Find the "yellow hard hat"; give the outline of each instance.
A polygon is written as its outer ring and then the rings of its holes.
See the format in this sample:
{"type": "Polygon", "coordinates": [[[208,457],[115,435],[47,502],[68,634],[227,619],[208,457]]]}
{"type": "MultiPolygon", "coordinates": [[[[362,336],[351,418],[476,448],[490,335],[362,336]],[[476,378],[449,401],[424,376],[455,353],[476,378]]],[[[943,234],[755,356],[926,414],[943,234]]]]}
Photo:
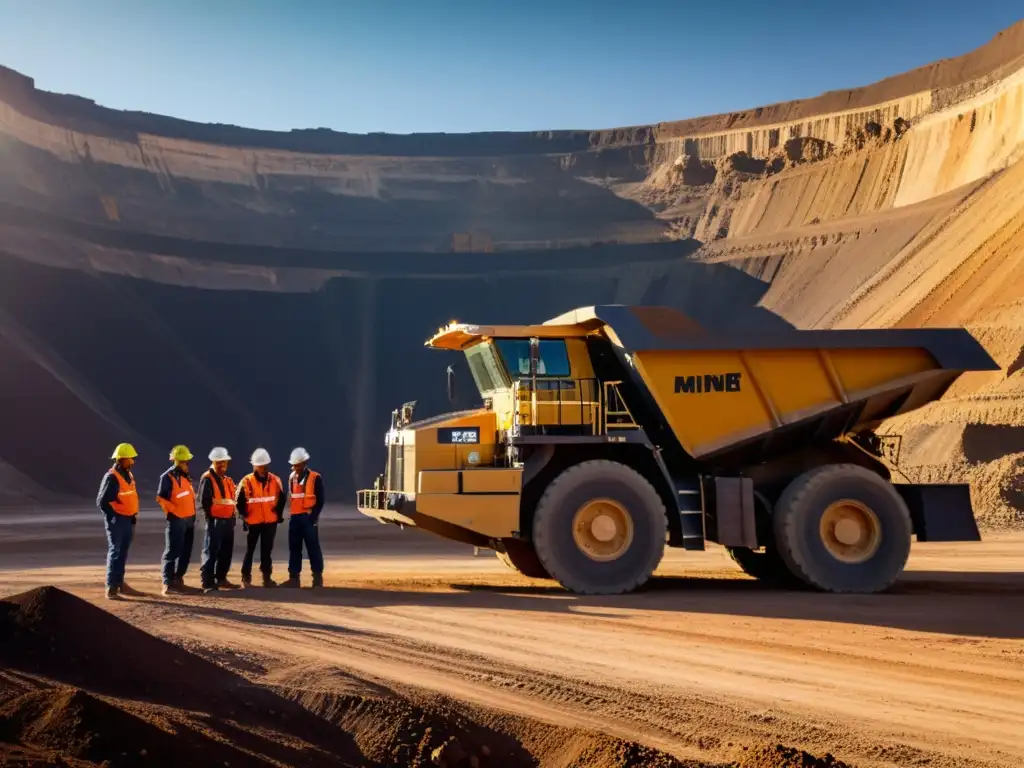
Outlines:
{"type": "Polygon", "coordinates": [[[114,460],[129,458],[134,458],[138,456],[136,449],[129,443],[122,443],[117,445],[111,457],[114,460]]]}
{"type": "Polygon", "coordinates": [[[178,461],[188,461],[192,459],[193,455],[185,445],[176,445],[171,451],[169,457],[171,460],[178,461]]]}

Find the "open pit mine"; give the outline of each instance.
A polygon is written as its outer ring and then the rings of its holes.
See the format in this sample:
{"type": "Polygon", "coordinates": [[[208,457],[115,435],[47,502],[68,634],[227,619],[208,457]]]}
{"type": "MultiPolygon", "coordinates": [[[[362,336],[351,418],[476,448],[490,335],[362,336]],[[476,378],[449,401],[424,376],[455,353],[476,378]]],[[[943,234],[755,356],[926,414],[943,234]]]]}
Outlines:
{"type": "Polygon", "coordinates": [[[29,74],[0,67],[0,399],[6,405],[0,453],[0,764],[332,765],[772,767],[1017,766],[1024,748],[1024,589],[1020,529],[1024,528],[1024,25],[1022,21],[975,51],[862,87],[723,115],[615,129],[472,134],[353,135],[323,129],[269,132],[106,108],[82,96],[41,91],[29,74]],[[764,329],[967,328],[996,364],[961,375],[939,400],[885,421],[878,431],[898,443],[897,474],[910,483],[968,483],[983,542],[922,545],[890,595],[845,596],[775,591],[741,575],[720,548],[668,554],[648,589],[622,597],[580,597],[506,570],[494,557],[473,559],[471,547],[379,525],[350,508],[383,468],[392,409],[416,399],[416,418],[480,405],[463,358],[457,358],[455,404],[449,403],[446,369],[456,358],[425,348],[425,339],[452,321],[523,325],[595,305],[664,305],[718,332],[764,329]],[[305,445],[325,480],[329,504],[350,506],[324,515],[327,588],[160,599],[157,577],[163,519],[144,509],[128,569],[143,597],[94,605],[102,600],[103,529],[91,504],[113,447],[126,440],[138,449],[139,490],[149,504],[170,446],[185,442],[201,457],[214,445],[229,446],[238,478],[252,449],[266,446],[279,473],[292,446],[305,445]]]}
{"type": "Polygon", "coordinates": [[[1024,498],[1019,478],[1024,456],[1024,163],[1024,25],[1017,25],[971,53],[857,89],[730,114],[614,130],[454,135],[352,135],[317,129],[275,133],[106,109],[85,98],[40,91],[28,76],[0,68],[0,353],[5,401],[19,403],[0,436],[0,494],[8,500],[94,495],[95,475],[78,471],[84,456],[104,457],[121,438],[136,441],[142,474],[159,470],[169,444],[230,445],[243,454],[260,443],[280,455],[299,442],[319,457],[336,499],[349,497],[377,474],[391,408],[415,398],[420,416],[445,409],[445,360],[422,347],[427,332],[455,318],[515,324],[594,304],[660,304],[680,309],[710,328],[788,325],[803,328],[966,326],[1003,367],[999,372],[964,376],[943,401],[884,428],[902,435],[901,467],[915,480],[971,481],[983,524],[1020,524],[1024,498]]]}

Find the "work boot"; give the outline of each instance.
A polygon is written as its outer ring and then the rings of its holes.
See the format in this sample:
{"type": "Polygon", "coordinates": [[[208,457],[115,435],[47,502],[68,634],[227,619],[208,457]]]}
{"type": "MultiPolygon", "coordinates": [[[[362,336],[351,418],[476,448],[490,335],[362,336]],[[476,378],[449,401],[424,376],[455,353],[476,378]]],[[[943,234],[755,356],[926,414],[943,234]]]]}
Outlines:
{"type": "Polygon", "coordinates": [[[138,590],[137,590],[125,583],[121,583],[117,588],[118,593],[122,595],[129,596],[143,596],[144,593],[138,590]]]}
{"type": "Polygon", "coordinates": [[[176,590],[183,594],[194,594],[200,592],[201,590],[186,584],[183,577],[176,577],[172,583],[176,590]]]}
{"type": "Polygon", "coordinates": [[[107,586],[105,589],[105,598],[109,600],[114,600],[121,599],[118,586],[107,586]]]}
{"type": "Polygon", "coordinates": [[[297,576],[293,576],[283,582],[280,586],[284,588],[300,588],[301,586],[300,578],[297,576]]]}
{"type": "Polygon", "coordinates": [[[185,594],[186,589],[179,580],[172,580],[172,581],[163,585],[162,592],[163,595],[176,594],[185,594]]]}
{"type": "Polygon", "coordinates": [[[229,590],[235,590],[240,588],[240,585],[231,582],[226,578],[218,579],[216,583],[219,588],[229,590]]]}
{"type": "Polygon", "coordinates": [[[324,585],[323,578],[322,574],[314,574],[312,578],[312,588],[322,588],[324,585]]]}
{"type": "Polygon", "coordinates": [[[247,589],[253,587],[253,583],[250,576],[243,575],[241,578],[241,587],[247,589]]]}
{"type": "Polygon", "coordinates": [[[202,590],[204,594],[207,594],[216,591],[218,591],[219,587],[216,583],[209,583],[203,585],[202,590]]]}
{"type": "Polygon", "coordinates": [[[279,586],[278,583],[273,580],[271,576],[264,576],[262,580],[262,586],[265,588],[275,588],[279,586]]]}

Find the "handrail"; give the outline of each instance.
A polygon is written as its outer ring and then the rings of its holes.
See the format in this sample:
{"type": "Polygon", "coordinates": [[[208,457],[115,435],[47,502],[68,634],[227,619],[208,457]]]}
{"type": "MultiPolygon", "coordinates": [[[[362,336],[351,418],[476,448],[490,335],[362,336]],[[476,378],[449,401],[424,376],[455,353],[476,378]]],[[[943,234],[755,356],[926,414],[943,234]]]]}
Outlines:
{"type": "Polygon", "coordinates": [[[523,427],[543,428],[548,427],[568,428],[579,427],[578,434],[597,436],[607,435],[609,430],[634,429],[638,427],[619,389],[620,381],[601,381],[595,378],[546,378],[521,378],[513,383],[513,434],[521,434],[523,427]],[[563,395],[568,392],[574,393],[576,397],[568,398],[563,395]],[[543,417],[549,414],[554,417],[553,421],[543,417]]]}
{"type": "Polygon", "coordinates": [[[604,428],[606,435],[608,429],[636,429],[638,426],[618,386],[624,382],[618,381],[605,381],[604,386],[605,406],[603,414],[604,428]],[[610,416],[614,421],[608,421],[610,416]]]}

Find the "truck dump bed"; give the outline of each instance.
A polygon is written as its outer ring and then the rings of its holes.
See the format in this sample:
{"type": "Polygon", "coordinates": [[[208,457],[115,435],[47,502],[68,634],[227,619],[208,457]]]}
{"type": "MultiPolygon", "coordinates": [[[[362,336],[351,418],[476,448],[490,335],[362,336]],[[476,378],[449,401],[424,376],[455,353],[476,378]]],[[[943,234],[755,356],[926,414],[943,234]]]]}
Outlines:
{"type": "Polygon", "coordinates": [[[551,325],[583,327],[605,337],[620,350],[635,380],[655,404],[682,447],[694,460],[728,462],[765,458],[809,441],[826,440],[869,428],[887,418],[914,409],[941,397],[958,376],[967,371],[999,370],[999,366],[969,332],[963,329],[926,329],[738,331],[717,332],[706,330],[678,311],[666,308],[607,305],[578,309],[547,322],[551,325]]]}

